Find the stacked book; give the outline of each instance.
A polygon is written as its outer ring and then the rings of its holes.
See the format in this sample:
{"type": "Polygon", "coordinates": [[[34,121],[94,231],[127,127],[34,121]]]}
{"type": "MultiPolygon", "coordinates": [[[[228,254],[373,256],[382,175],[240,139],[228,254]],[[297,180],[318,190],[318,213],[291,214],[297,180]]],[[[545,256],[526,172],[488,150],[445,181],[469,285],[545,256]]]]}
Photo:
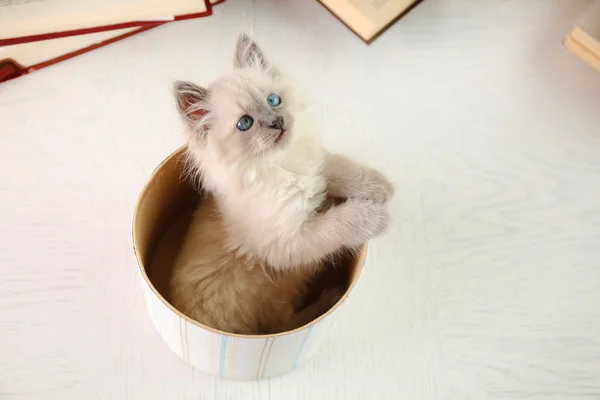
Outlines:
{"type": "Polygon", "coordinates": [[[0,82],[15,78],[31,72],[172,21],[203,17],[212,15],[212,7],[224,0],[0,0],[0,82]]]}

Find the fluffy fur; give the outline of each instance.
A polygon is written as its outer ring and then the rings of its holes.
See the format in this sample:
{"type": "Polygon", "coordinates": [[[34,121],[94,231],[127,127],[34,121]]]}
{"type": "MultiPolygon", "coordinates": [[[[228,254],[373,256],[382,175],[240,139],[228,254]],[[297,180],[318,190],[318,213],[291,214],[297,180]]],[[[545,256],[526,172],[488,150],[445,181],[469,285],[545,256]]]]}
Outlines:
{"type": "Polygon", "coordinates": [[[211,195],[196,212],[175,264],[170,290],[172,303],[186,315],[212,327],[230,332],[247,334],[272,333],[293,329],[310,321],[326,311],[340,298],[341,293],[325,292],[320,300],[307,306],[303,302],[308,283],[323,266],[327,257],[345,248],[356,248],[386,229],[389,217],[386,204],[393,194],[392,186],[379,172],[324,150],[306,112],[306,105],[291,83],[267,61],[259,47],[243,34],[238,40],[233,71],[220,77],[206,89],[187,82],[176,82],[175,89],[177,103],[187,126],[188,160],[194,179],[211,195]],[[243,115],[251,116],[255,122],[249,130],[241,131],[235,126],[243,115]],[[281,104],[272,108],[266,101],[272,92],[281,98],[281,104]],[[327,196],[346,199],[341,204],[324,207],[327,196]]]}

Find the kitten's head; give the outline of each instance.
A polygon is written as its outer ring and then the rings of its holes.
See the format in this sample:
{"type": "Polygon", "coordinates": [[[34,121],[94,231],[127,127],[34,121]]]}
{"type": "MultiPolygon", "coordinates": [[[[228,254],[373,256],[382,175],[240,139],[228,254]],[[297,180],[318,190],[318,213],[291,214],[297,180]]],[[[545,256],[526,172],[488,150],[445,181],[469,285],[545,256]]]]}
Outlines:
{"type": "Polygon", "coordinates": [[[286,147],[294,133],[294,118],[304,107],[292,87],[281,73],[267,61],[261,49],[247,35],[241,35],[238,40],[234,61],[234,70],[230,73],[223,75],[206,89],[189,82],[177,82],[174,87],[179,109],[189,127],[188,132],[189,145],[195,147],[209,147],[211,151],[217,151],[222,158],[231,160],[261,156],[286,147]]]}

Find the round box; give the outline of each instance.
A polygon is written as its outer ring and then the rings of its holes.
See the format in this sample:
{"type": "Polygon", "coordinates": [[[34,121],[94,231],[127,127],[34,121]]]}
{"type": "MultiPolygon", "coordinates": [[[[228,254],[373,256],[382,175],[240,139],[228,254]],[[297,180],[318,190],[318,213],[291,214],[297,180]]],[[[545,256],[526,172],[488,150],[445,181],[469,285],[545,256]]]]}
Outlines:
{"type": "Polygon", "coordinates": [[[172,306],[164,297],[170,271],[150,271],[154,256],[159,257],[159,245],[169,241],[175,246],[182,241],[175,236],[164,240],[181,213],[197,200],[198,196],[185,178],[184,146],[160,164],[140,194],[133,217],[133,243],[148,312],[157,331],[173,352],[187,363],[200,370],[225,379],[248,380],[267,378],[289,372],[305,362],[316,353],[331,330],[344,302],[356,284],[364,265],[368,248],[366,244],[352,261],[348,288],[342,299],[329,311],[309,324],[291,331],[270,335],[245,335],[233,334],[213,329],[187,317],[172,306]]]}

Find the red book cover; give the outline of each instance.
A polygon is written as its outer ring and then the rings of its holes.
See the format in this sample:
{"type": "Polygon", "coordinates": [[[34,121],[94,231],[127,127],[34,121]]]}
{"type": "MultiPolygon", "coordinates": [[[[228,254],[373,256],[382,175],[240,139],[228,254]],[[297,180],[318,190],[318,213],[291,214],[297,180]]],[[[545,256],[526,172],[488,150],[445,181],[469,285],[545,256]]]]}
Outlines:
{"type": "MultiPolygon", "coordinates": [[[[74,45],[75,48],[70,51],[66,51],[60,55],[51,57],[38,62],[25,62],[17,57],[13,58],[9,57],[4,57],[0,50],[0,83],[18,77],[88,52],[167,23],[171,21],[167,22],[144,22],[142,26],[134,25],[134,29],[128,26],[124,28],[120,28],[121,33],[115,30],[115,35],[111,37],[110,32],[106,33],[107,38],[93,43],[80,46],[74,45]]],[[[107,29],[93,30],[89,32],[86,30],[63,32],[46,37],[39,40],[50,40],[46,43],[51,43],[55,39],[72,37],[73,36],[93,36],[93,34],[100,32],[105,32],[113,29],[107,29]]],[[[180,16],[176,17],[175,20],[180,20],[203,17],[203,16],[212,15],[212,6],[222,3],[226,0],[219,0],[211,2],[206,0],[207,13],[195,14],[180,16]]],[[[31,41],[25,41],[15,46],[30,46],[31,41]]],[[[35,51],[34,47],[31,51],[35,51]]]]}
{"type": "Polygon", "coordinates": [[[129,28],[148,26],[154,26],[161,23],[196,18],[204,17],[212,15],[212,6],[223,2],[224,0],[211,1],[209,0],[204,0],[206,11],[198,13],[173,16],[173,19],[164,20],[160,19],[137,21],[132,21],[115,24],[89,27],[79,29],[50,32],[26,36],[16,37],[0,38],[0,46],[6,46],[18,44],[58,38],[99,32],[129,28]]]}

